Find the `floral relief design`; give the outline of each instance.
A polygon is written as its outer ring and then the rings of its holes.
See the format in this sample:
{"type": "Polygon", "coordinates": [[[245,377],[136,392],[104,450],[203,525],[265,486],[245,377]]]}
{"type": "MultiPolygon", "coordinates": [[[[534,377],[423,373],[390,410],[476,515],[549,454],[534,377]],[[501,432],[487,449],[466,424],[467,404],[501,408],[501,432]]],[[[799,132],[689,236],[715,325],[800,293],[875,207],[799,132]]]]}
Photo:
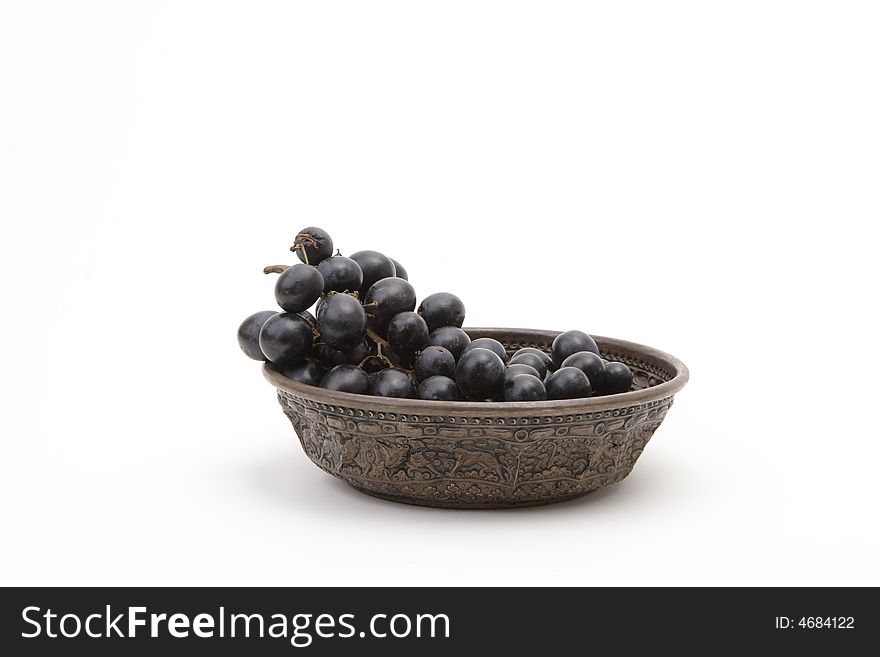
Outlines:
{"type": "Polygon", "coordinates": [[[332,406],[279,390],[279,401],[295,429],[309,458],[324,470],[369,493],[393,499],[432,506],[489,508],[547,503],[583,494],[625,478],[672,404],[672,397],[618,409],[564,416],[553,414],[519,418],[489,418],[479,415],[430,417],[374,412],[363,409],[332,406]]]}

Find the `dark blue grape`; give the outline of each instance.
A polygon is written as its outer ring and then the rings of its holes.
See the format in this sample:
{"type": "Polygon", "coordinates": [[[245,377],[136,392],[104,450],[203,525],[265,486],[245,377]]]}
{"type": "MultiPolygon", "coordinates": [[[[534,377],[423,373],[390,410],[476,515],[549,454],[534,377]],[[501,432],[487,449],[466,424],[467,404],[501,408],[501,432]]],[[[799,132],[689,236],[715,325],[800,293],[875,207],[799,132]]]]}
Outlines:
{"type": "Polygon", "coordinates": [[[473,349],[480,348],[486,348],[495,353],[506,363],[508,359],[508,355],[503,345],[498,341],[494,339],[485,337],[475,339],[468,344],[462,352],[462,355],[473,349]]]}
{"type": "Polygon", "coordinates": [[[581,370],[575,367],[562,367],[548,377],[545,385],[548,398],[554,400],[559,400],[589,397],[591,394],[591,388],[589,380],[586,374],[581,370]]]}
{"type": "Polygon", "coordinates": [[[392,260],[386,256],[376,251],[365,250],[354,253],[349,257],[359,265],[362,271],[363,277],[362,283],[359,292],[360,299],[363,300],[371,286],[378,281],[384,278],[395,276],[395,266],[392,260]]]}
{"type": "Polygon", "coordinates": [[[545,361],[538,356],[532,353],[521,353],[510,358],[510,364],[524,364],[532,367],[537,370],[541,379],[546,375],[547,370],[545,361]]]}
{"type": "Polygon", "coordinates": [[[530,347],[523,347],[515,352],[511,357],[511,360],[519,355],[528,354],[532,354],[541,359],[544,364],[546,370],[551,371],[556,369],[550,356],[544,352],[536,348],[530,347]]]}
{"type": "Polygon", "coordinates": [[[605,378],[602,390],[603,394],[617,394],[627,392],[631,389],[633,381],[633,374],[629,367],[623,363],[617,362],[609,362],[605,367],[605,378]]]}
{"type": "Polygon", "coordinates": [[[510,379],[514,376],[523,375],[528,375],[533,376],[542,382],[542,378],[537,370],[529,365],[517,363],[516,364],[507,364],[505,375],[506,379],[510,379]]]}
{"type": "Polygon", "coordinates": [[[453,379],[445,376],[435,375],[428,378],[421,382],[418,388],[418,394],[420,398],[425,400],[446,401],[461,401],[461,394],[459,388],[453,379]]]}
{"type": "Polygon", "coordinates": [[[505,378],[505,365],[499,356],[489,349],[479,348],[463,354],[457,364],[455,372],[455,380],[464,397],[470,400],[479,401],[498,399],[502,397],[505,378]]]}
{"type": "Polygon", "coordinates": [[[298,264],[288,268],[278,277],[275,287],[275,297],[279,306],[287,312],[298,313],[306,310],[314,304],[323,292],[324,284],[323,277],[315,267],[304,264],[298,264]]]}
{"type": "Polygon", "coordinates": [[[465,317],[465,307],[460,298],[453,294],[443,292],[430,295],[423,300],[418,308],[418,313],[423,316],[431,332],[445,326],[461,327],[465,317]]]}
{"type": "Polygon", "coordinates": [[[317,267],[323,278],[324,284],[323,293],[326,294],[332,291],[341,292],[355,292],[359,291],[363,282],[363,273],[356,261],[340,255],[325,258],[317,267]]]}
{"type": "Polygon", "coordinates": [[[325,259],[333,255],[333,241],[327,232],[320,228],[314,227],[308,227],[299,231],[290,250],[294,252],[303,263],[315,266],[325,259]]]}
{"type": "Polygon", "coordinates": [[[376,396],[398,398],[417,398],[418,394],[412,378],[403,370],[393,368],[389,368],[380,371],[370,377],[370,383],[369,394],[376,396]]]}
{"type": "Polygon", "coordinates": [[[408,274],[405,268],[396,260],[392,258],[389,258],[395,266],[395,273],[396,277],[401,278],[408,281],[408,274]]]}
{"type": "Polygon", "coordinates": [[[438,346],[426,346],[419,354],[414,363],[414,371],[417,381],[423,381],[433,376],[453,377],[456,363],[453,355],[445,348],[438,346]]]}
{"type": "Polygon", "coordinates": [[[586,351],[582,351],[571,355],[563,361],[562,367],[576,367],[584,372],[590,381],[591,387],[594,392],[600,391],[604,388],[605,374],[605,366],[601,357],[592,352],[586,351]]]}
{"type": "Polygon", "coordinates": [[[428,345],[443,347],[451,353],[457,362],[463,351],[471,341],[469,336],[462,329],[451,326],[445,326],[436,329],[429,334],[428,345]]]}
{"type": "Polygon", "coordinates": [[[599,350],[593,338],[582,331],[573,330],[562,333],[555,338],[551,346],[552,357],[554,364],[557,368],[562,367],[562,363],[568,356],[581,351],[588,351],[599,355],[599,350]]]}
{"type": "Polygon", "coordinates": [[[263,325],[269,318],[277,314],[275,311],[261,311],[251,315],[244,320],[239,327],[237,335],[239,345],[242,350],[249,358],[260,361],[265,361],[266,357],[260,348],[259,343],[259,335],[263,325]]]}
{"type": "Polygon", "coordinates": [[[427,326],[422,317],[411,311],[395,314],[389,323],[387,331],[387,339],[394,352],[407,360],[411,360],[415,357],[415,353],[425,347],[429,334],[427,326]]]}
{"type": "Polygon", "coordinates": [[[325,389],[360,394],[367,394],[369,390],[370,378],[368,374],[360,368],[354,365],[343,364],[336,366],[329,370],[320,383],[320,387],[325,389]]]}
{"type": "Polygon", "coordinates": [[[389,277],[380,280],[372,285],[363,300],[363,306],[367,313],[370,328],[382,337],[386,337],[388,326],[392,318],[399,313],[415,310],[416,295],[412,286],[405,280],[394,277],[389,277]]]}
{"type": "Polygon", "coordinates": [[[292,365],[300,362],[312,351],[314,334],[306,320],[294,313],[279,313],[267,319],[261,329],[259,339],[260,348],[268,360],[280,365],[292,365]]]}
{"type": "Polygon", "coordinates": [[[285,367],[279,370],[284,376],[294,381],[307,385],[314,386],[318,386],[326,373],[326,369],[316,360],[312,358],[306,358],[302,363],[285,367]]]}
{"type": "Polygon", "coordinates": [[[516,402],[525,401],[541,401],[547,399],[547,393],[544,385],[540,379],[529,374],[520,374],[506,379],[504,385],[504,401],[516,402]]]}
{"type": "Polygon", "coordinates": [[[367,317],[363,307],[357,299],[350,295],[341,293],[329,295],[318,307],[317,312],[318,329],[324,342],[335,349],[343,351],[350,349],[365,339],[367,328],[367,317]]]}
{"type": "Polygon", "coordinates": [[[365,359],[374,353],[374,347],[368,340],[363,340],[352,348],[345,350],[337,350],[324,343],[317,344],[317,357],[325,367],[331,367],[341,364],[349,364],[358,365],[365,359]]]}

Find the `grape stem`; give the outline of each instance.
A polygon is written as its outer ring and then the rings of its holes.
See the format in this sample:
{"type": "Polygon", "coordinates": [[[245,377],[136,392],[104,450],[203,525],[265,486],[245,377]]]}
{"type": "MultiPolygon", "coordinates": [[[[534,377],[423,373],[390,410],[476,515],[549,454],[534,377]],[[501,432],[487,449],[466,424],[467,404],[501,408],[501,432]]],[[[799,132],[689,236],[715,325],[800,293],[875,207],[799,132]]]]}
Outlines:
{"type": "Polygon", "coordinates": [[[263,272],[265,274],[274,274],[272,273],[280,274],[290,267],[286,265],[274,265],[272,266],[268,266],[264,267],[263,272]]]}
{"type": "Polygon", "coordinates": [[[306,265],[312,264],[309,261],[307,252],[304,243],[307,243],[314,248],[319,248],[320,246],[319,241],[309,235],[304,233],[301,233],[296,236],[293,246],[289,249],[294,252],[300,252],[306,265]]]}
{"type": "Polygon", "coordinates": [[[392,367],[399,369],[404,369],[396,359],[389,343],[371,329],[368,329],[367,333],[370,338],[377,346],[377,355],[384,359],[392,365],[392,367]]]}

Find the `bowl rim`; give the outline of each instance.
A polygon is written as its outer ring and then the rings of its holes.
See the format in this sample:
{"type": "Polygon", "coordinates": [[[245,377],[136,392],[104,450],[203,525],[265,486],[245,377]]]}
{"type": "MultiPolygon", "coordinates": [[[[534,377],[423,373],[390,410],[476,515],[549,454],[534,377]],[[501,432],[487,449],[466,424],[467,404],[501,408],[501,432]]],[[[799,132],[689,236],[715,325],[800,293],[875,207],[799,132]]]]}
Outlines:
{"type": "MultiPolygon", "coordinates": [[[[343,406],[368,406],[396,413],[406,413],[414,415],[435,415],[438,411],[489,414],[554,413],[588,412],[614,409],[662,399],[673,395],[683,388],[689,379],[689,370],[681,360],[661,350],[622,339],[592,335],[602,351],[618,349],[635,353],[639,356],[658,360],[675,373],[671,379],[655,386],[639,390],[597,397],[565,400],[552,400],[521,402],[442,401],[383,397],[330,390],[295,382],[272,368],[271,363],[263,363],[263,376],[278,389],[304,398],[315,399],[322,403],[343,406]]],[[[517,334],[527,339],[546,340],[562,332],[535,329],[466,327],[465,332],[479,334],[483,337],[489,337],[493,334],[517,334]]]]}

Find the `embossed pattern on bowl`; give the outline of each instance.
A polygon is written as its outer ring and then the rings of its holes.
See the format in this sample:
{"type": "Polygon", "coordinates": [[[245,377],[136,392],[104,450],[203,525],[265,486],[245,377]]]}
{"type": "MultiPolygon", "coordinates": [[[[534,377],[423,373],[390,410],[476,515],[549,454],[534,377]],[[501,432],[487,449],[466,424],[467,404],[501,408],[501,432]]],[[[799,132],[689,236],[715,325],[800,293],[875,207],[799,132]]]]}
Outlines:
{"type": "MultiPolygon", "coordinates": [[[[369,494],[400,502],[448,508],[494,508],[540,505],[576,497],[625,478],[671,407],[674,394],[686,384],[689,372],[680,360],[655,349],[622,340],[594,336],[605,359],[625,362],[634,372],[633,390],[622,394],[576,400],[506,403],[450,402],[392,399],[338,392],[297,384],[264,365],[264,376],[277,387],[279,401],[300,439],[304,451],[318,467],[369,494]]],[[[466,328],[471,337],[493,337],[511,352],[528,345],[548,352],[557,332],[521,329],[466,328]]]]}

